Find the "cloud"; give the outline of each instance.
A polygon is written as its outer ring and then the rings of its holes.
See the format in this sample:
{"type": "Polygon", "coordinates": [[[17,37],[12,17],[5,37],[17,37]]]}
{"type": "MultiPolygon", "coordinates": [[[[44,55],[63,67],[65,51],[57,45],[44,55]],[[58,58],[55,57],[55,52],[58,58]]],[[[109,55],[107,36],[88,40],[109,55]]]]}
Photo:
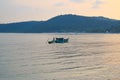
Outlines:
{"type": "Polygon", "coordinates": [[[100,5],[103,4],[103,0],[70,0],[68,1],[79,3],[88,3],[93,2],[93,4],[90,4],[94,6],[91,8],[100,8],[100,5]]]}
{"type": "Polygon", "coordinates": [[[64,6],[66,4],[63,2],[59,2],[54,5],[58,7],[60,6],[64,6]]]}
{"type": "Polygon", "coordinates": [[[93,8],[100,8],[100,5],[103,4],[103,1],[99,0],[96,0],[93,5],[93,8]]]}
{"type": "Polygon", "coordinates": [[[72,2],[84,2],[86,0],[69,0],[72,2]]]}

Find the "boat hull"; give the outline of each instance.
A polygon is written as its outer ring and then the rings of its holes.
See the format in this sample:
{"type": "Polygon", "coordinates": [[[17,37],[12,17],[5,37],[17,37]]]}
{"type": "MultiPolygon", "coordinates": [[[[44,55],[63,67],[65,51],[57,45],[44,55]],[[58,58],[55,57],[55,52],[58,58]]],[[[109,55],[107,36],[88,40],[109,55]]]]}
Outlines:
{"type": "Polygon", "coordinates": [[[68,39],[61,38],[57,38],[55,39],[51,40],[53,41],[48,41],[49,44],[54,43],[68,43],[69,39],[67,38],[68,39]]]}

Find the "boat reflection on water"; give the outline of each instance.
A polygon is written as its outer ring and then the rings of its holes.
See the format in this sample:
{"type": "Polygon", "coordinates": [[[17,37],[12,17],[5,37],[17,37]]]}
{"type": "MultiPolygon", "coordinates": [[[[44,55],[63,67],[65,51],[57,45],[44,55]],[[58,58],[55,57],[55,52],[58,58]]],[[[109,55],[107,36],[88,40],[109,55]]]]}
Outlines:
{"type": "Polygon", "coordinates": [[[69,39],[70,38],[53,38],[53,40],[47,42],[50,44],[53,43],[68,43],[69,39]]]}

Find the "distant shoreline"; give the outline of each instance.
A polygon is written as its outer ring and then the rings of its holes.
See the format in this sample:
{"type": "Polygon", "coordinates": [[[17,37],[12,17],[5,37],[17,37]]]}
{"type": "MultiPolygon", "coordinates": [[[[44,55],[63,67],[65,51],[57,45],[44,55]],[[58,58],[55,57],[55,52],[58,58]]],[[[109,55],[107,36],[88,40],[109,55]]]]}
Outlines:
{"type": "Polygon", "coordinates": [[[3,33],[8,34],[120,34],[120,33],[81,33],[77,32],[79,33],[73,32],[65,32],[67,33],[61,32],[62,33],[57,32],[53,32],[49,33],[45,32],[41,33],[29,33],[31,32],[27,33],[22,32],[24,33],[20,32],[21,33],[16,32],[18,33],[14,32],[0,32],[0,34],[5,34],[3,33]]]}
{"type": "Polygon", "coordinates": [[[84,16],[70,15],[59,15],[61,16],[57,16],[50,19],[46,21],[33,21],[23,22],[7,24],[0,24],[0,33],[120,33],[120,20],[115,20],[103,17],[88,17],[84,16]]]}

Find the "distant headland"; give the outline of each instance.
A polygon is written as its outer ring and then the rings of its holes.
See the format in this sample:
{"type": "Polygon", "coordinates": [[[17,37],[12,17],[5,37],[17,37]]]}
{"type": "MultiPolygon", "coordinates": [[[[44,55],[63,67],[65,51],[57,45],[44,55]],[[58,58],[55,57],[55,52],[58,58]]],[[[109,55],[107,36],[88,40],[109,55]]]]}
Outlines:
{"type": "Polygon", "coordinates": [[[0,24],[0,32],[3,33],[52,33],[56,32],[60,33],[64,32],[65,33],[71,32],[75,33],[73,32],[84,33],[107,33],[105,32],[114,33],[120,33],[120,20],[111,19],[104,17],[101,16],[97,17],[91,17],[75,15],[69,14],[65,14],[67,15],[62,15],[56,16],[46,21],[34,21],[22,22],[14,23],[4,24],[0,24]]]}

